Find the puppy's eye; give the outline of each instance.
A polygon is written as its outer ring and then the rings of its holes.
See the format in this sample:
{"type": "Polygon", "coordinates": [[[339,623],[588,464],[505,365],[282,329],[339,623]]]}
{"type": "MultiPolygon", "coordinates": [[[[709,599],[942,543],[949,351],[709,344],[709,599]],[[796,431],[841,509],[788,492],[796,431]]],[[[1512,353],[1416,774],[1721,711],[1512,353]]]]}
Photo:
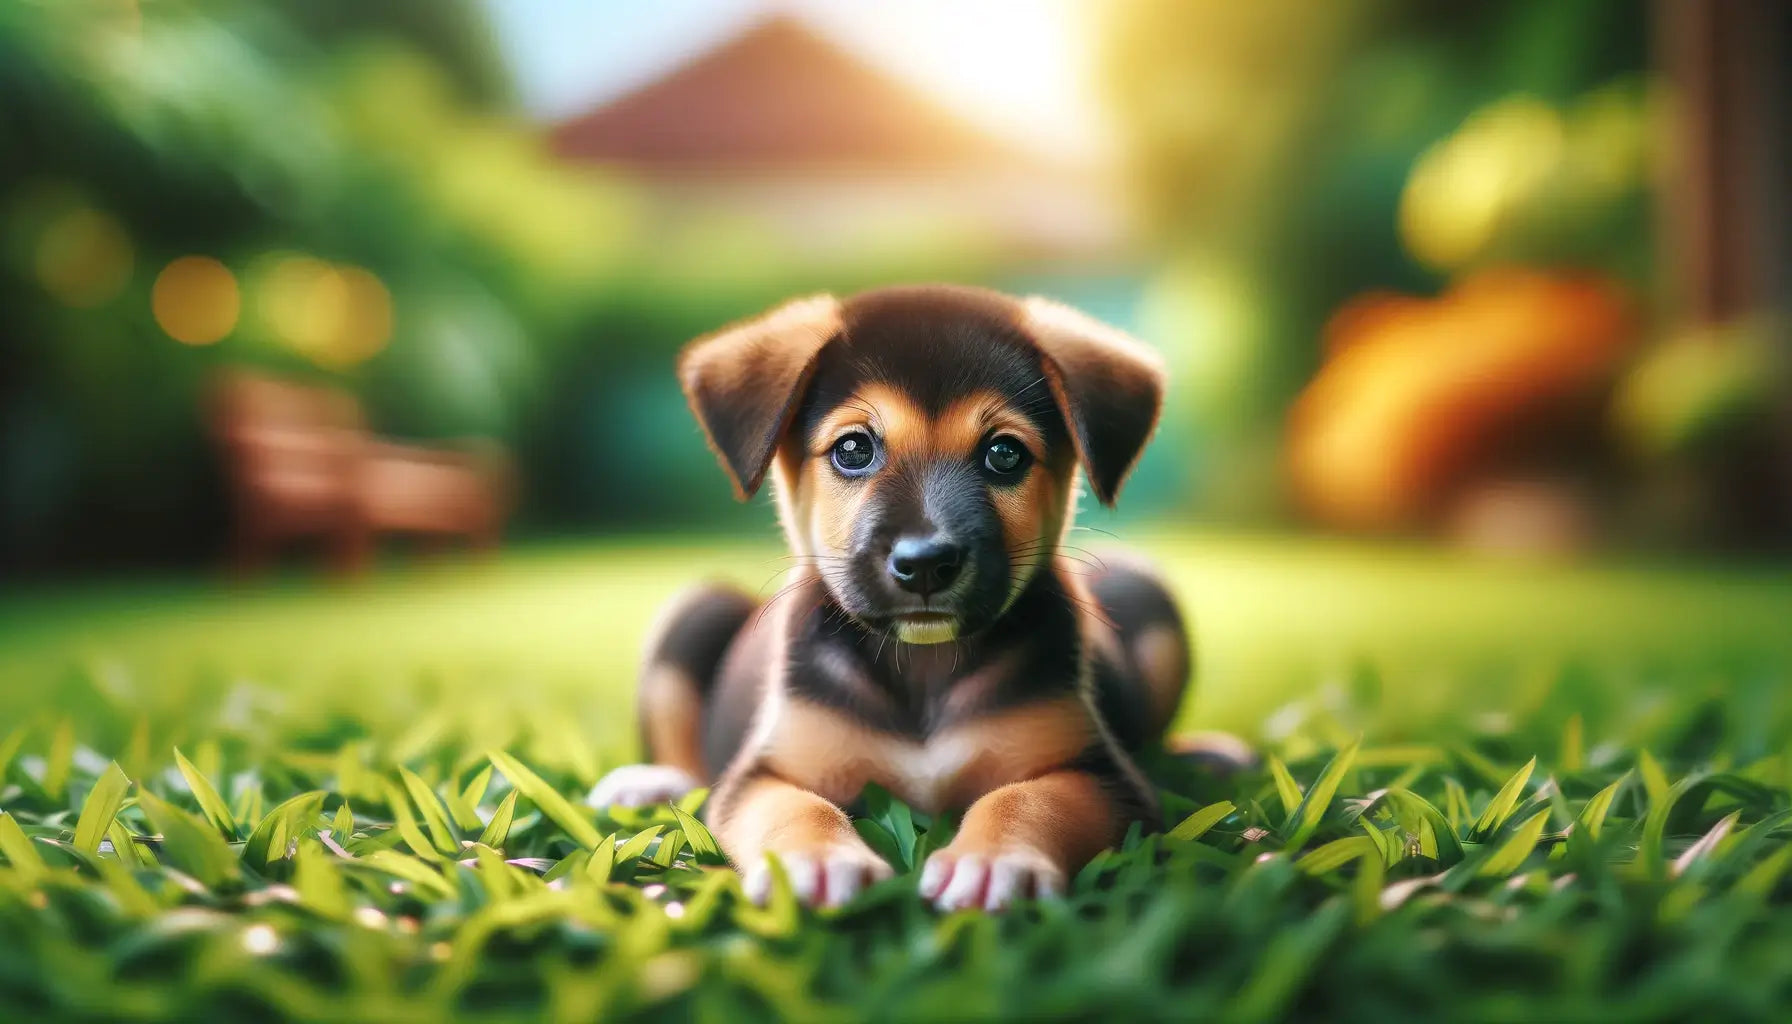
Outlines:
{"type": "Polygon", "coordinates": [[[998,437],[987,445],[984,452],[984,466],[992,473],[1004,476],[1015,474],[1026,467],[1028,460],[1028,450],[1016,439],[1005,437],[998,437]]]}
{"type": "Polygon", "coordinates": [[[835,442],[831,450],[831,458],[836,468],[845,475],[852,476],[863,475],[870,470],[875,458],[875,448],[873,440],[868,434],[861,432],[854,432],[845,435],[835,442]]]}

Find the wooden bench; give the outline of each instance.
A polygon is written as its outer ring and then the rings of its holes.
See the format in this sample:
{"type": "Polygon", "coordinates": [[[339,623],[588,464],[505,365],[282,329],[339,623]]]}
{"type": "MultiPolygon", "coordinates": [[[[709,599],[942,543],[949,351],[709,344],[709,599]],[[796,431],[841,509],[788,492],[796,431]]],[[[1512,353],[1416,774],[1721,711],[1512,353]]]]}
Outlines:
{"type": "Polygon", "coordinates": [[[509,465],[501,449],[489,442],[474,450],[393,443],[370,434],[360,402],[345,392],[242,371],[221,374],[211,390],[210,428],[219,447],[233,507],[232,563],[240,572],[263,570],[285,546],[300,540],[322,541],[336,569],[351,573],[367,568],[381,534],[406,534],[437,543],[458,538],[481,550],[497,545],[509,506],[509,465]]]}

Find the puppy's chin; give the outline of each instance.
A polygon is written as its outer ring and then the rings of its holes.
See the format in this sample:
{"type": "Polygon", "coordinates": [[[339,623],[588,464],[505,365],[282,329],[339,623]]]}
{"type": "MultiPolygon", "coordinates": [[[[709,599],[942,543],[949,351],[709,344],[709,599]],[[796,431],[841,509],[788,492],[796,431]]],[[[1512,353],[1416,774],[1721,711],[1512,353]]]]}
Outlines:
{"type": "Polygon", "coordinates": [[[950,642],[959,638],[960,620],[954,616],[930,615],[926,616],[909,616],[896,619],[895,627],[896,637],[903,642],[918,645],[928,645],[950,642]]]}

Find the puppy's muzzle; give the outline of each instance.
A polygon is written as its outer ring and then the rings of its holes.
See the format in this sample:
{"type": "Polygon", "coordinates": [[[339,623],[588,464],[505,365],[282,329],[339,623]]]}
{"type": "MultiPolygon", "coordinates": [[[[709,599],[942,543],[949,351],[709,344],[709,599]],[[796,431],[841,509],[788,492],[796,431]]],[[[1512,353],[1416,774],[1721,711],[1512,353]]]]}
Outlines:
{"type": "Polygon", "coordinates": [[[898,588],[925,598],[948,589],[959,579],[966,559],[965,548],[937,534],[924,537],[907,536],[896,539],[887,562],[887,573],[898,588]]]}

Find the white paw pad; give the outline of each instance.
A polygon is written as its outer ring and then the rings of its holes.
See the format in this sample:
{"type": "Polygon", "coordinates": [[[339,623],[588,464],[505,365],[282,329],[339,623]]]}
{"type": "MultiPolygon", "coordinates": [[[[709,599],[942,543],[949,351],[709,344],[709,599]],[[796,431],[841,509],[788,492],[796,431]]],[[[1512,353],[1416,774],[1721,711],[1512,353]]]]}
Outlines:
{"type": "Polygon", "coordinates": [[[1042,855],[1032,851],[999,852],[993,855],[971,854],[957,855],[944,849],[932,855],[925,864],[919,884],[920,895],[945,911],[972,908],[1002,910],[1017,900],[1054,898],[1062,894],[1066,880],[1064,872],[1042,855]]]}
{"type": "MultiPolygon", "coordinates": [[[[842,847],[815,853],[781,852],[779,856],[794,895],[803,905],[832,907],[844,905],[869,886],[893,876],[893,869],[871,851],[842,847]]],[[[756,904],[763,905],[770,899],[774,882],[769,862],[763,858],[743,873],[743,893],[756,904]]]]}
{"type": "Polygon", "coordinates": [[[665,765],[637,764],[616,768],[604,776],[587,795],[586,802],[593,807],[621,806],[626,807],[640,807],[675,801],[700,786],[700,782],[681,769],[665,765]]]}

